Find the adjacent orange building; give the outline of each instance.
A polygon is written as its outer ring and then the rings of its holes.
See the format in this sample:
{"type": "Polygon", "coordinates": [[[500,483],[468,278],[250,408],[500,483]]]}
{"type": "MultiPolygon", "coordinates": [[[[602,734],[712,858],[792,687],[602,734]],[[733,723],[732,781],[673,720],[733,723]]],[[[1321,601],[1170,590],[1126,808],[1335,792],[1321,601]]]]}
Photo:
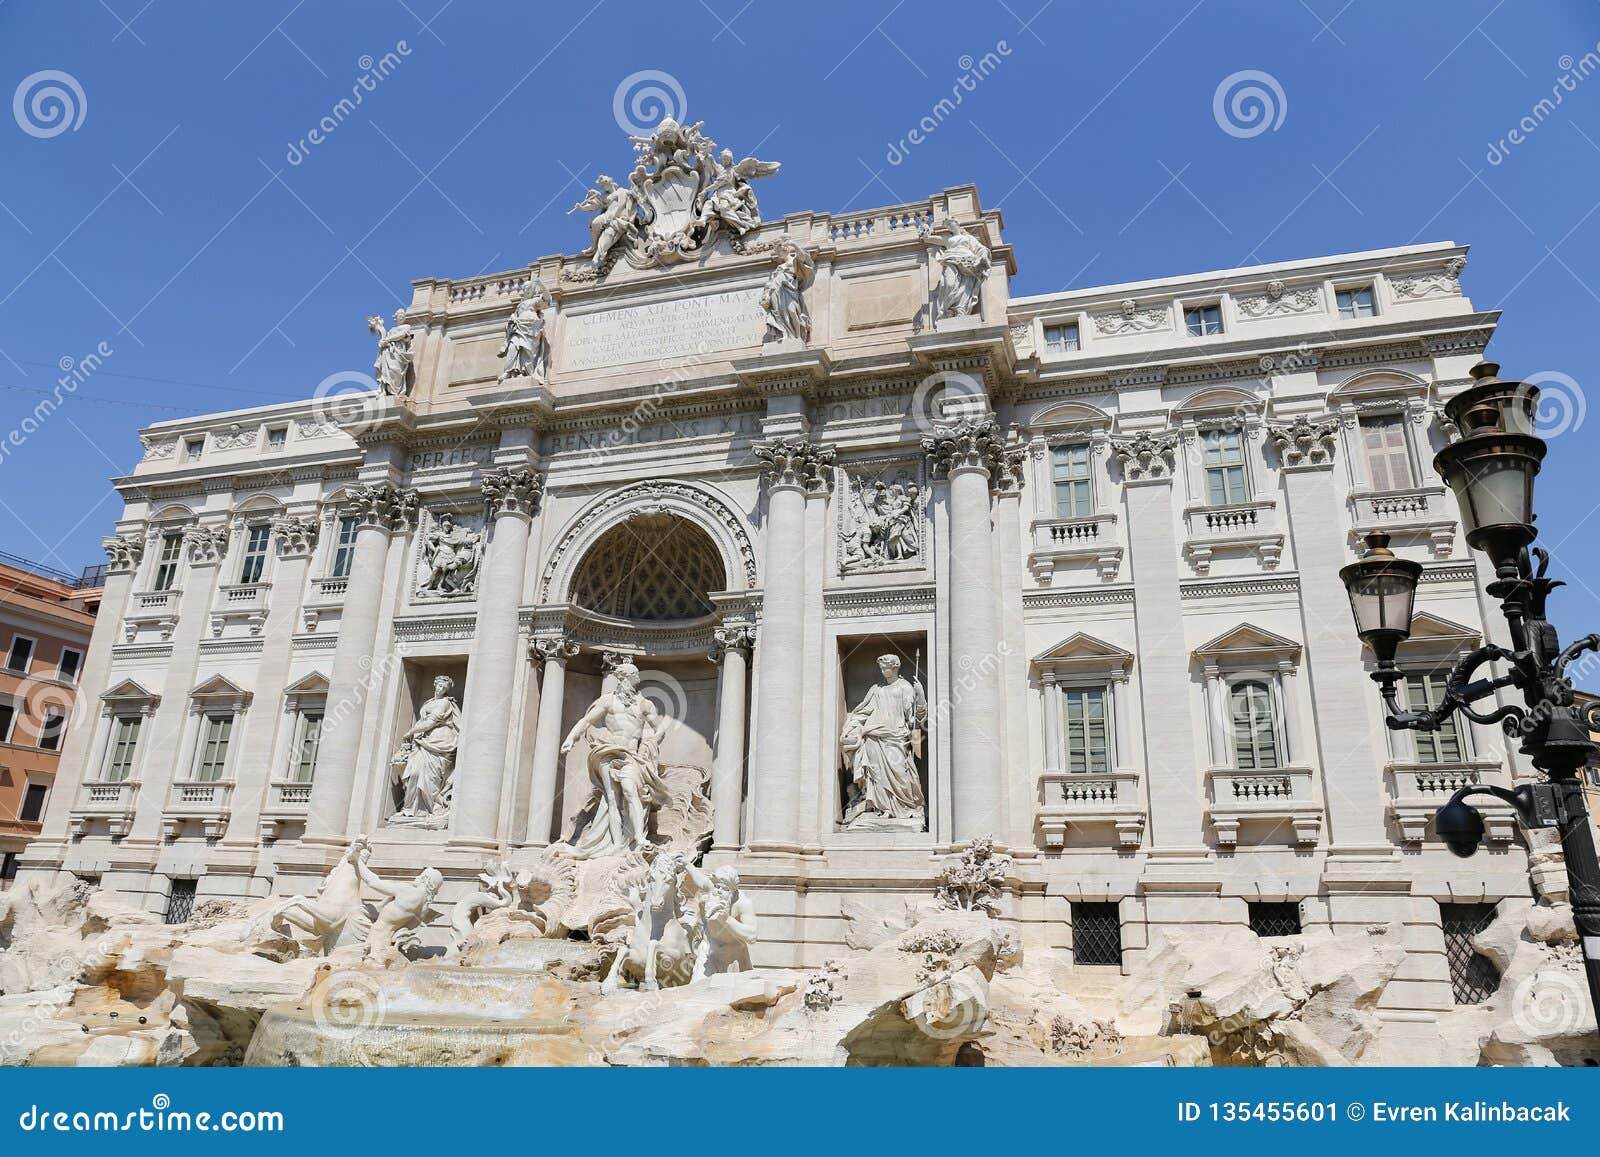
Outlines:
{"type": "Polygon", "coordinates": [[[38,835],[54,781],[58,758],[72,725],[78,682],[100,602],[103,567],[88,568],[79,578],[0,552],[0,888],[7,887],[15,875],[18,855],[28,840],[38,835]]]}

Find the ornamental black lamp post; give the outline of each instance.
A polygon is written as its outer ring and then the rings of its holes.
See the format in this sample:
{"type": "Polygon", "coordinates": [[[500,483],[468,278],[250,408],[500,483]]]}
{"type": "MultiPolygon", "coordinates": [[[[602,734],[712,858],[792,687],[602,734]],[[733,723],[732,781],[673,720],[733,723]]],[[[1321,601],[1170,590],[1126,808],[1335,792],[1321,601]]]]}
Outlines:
{"type": "Polygon", "coordinates": [[[1396,687],[1403,674],[1394,660],[1398,645],[1407,638],[1421,565],[1392,554],[1386,533],[1369,533],[1365,555],[1339,572],[1349,595],[1359,637],[1370,646],[1377,661],[1372,677],[1379,684],[1390,729],[1438,730],[1454,712],[1482,724],[1499,724],[1548,780],[1508,790],[1481,784],[1462,788],[1436,815],[1436,831],[1457,856],[1472,856],[1484,834],[1483,820],[1467,800],[1474,795],[1491,795],[1513,805],[1525,826],[1559,829],[1592,1002],[1600,1017],[1600,871],[1579,775],[1597,748],[1588,735],[1600,719],[1580,717],[1565,669],[1579,654],[1600,649],[1600,635],[1590,634],[1563,649],[1545,613],[1547,595],[1563,583],[1547,578],[1548,553],[1534,547],[1533,488],[1547,447],[1533,431],[1538,389],[1526,383],[1500,381],[1496,364],[1484,362],[1472,369],[1473,385],[1444,404],[1446,415],[1462,435],[1437,453],[1433,466],[1456,495],[1468,544],[1490,558],[1497,576],[1485,590],[1500,601],[1512,647],[1485,645],[1462,657],[1449,674],[1441,704],[1428,711],[1401,710],[1396,687]],[[1509,687],[1522,694],[1523,705],[1505,704],[1480,713],[1471,705],[1509,687]],[[1506,664],[1506,674],[1475,678],[1479,669],[1496,660],[1506,664]]]}

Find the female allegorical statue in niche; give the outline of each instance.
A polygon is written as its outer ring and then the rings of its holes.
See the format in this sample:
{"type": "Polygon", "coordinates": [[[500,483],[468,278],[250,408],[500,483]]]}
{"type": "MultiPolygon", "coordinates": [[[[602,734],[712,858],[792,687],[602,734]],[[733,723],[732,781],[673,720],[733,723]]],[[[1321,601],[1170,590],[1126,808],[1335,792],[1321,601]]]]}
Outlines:
{"type": "Polygon", "coordinates": [[[434,696],[422,704],[416,721],[403,737],[393,761],[403,793],[400,809],[388,819],[388,825],[442,828],[448,823],[454,766],[460,735],[460,708],[452,696],[453,680],[447,676],[437,676],[433,682],[434,696]]]}
{"type": "Polygon", "coordinates": [[[925,803],[915,759],[927,722],[927,700],[919,681],[907,682],[900,674],[900,659],[891,653],[877,659],[883,682],[871,688],[847,719],[840,739],[843,756],[852,780],[843,820],[846,828],[862,830],[902,829],[921,830],[925,816],[925,803]]]}

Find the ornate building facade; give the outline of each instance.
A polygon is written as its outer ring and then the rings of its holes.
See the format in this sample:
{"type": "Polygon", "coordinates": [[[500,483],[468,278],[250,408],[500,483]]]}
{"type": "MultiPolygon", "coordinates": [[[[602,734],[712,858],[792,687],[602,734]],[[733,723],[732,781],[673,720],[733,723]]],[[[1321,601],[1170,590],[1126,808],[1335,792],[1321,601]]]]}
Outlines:
{"type": "Polygon", "coordinates": [[[1418,1031],[1453,999],[1447,944],[1459,906],[1530,894],[1529,861],[1509,812],[1490,821],[1491,854],[1457,862],[1431,834],[1430,815],[1456,786],[1525,773],[1498,732],[1464,722],[1432,735],[1385,731],[1337,572],[1374,528],[1425,567],[1417,621],[1402,654],[1413,703],[1437,697],[1447,665],[1486,632],[1482,578],[1430,459],[1447,438],[1439,401],[1465,385],[1497,322],[1463,296],[1464,247],[1434,244],[1017,297],[1002,217],[966,185],[889,209],[760,220],[750,184],[777,167],[715,155],[701,133],[667,123],[647,142],[628,185],[606,180],[579,206],[594,214],[588,251],[482,277],[422,279],[391,327],[376,318],[379,390],[163,423],[144,430],[145,459],[116,485],[125,503],[83,683],[93,710],[74,729],[50,809],[23,869],[83,873],[157,911],[196,897],[310,892],[354,835],[370,832],[373,870],[397,876],[439,868],[446,900],[470,890],[488,859],[594,834],[597,805],[628,821],[629,792],[660,796],[661,781],[596,778],[579,737],[586,712],[628,671],[660,717],[659,766],[699,784],[707,807],[706,866],[735,866],[761,917],[755,964],[814,966],[842,951],[854,927],[924,897],[953,851],[986,835],[1011,856],[1004,911],[1024,942],[1072,949],[1080,964],[1127,962],[1161,925],[1401,926],[1410,957],[1382,999],[1399,1032],[1418,1031]]]}

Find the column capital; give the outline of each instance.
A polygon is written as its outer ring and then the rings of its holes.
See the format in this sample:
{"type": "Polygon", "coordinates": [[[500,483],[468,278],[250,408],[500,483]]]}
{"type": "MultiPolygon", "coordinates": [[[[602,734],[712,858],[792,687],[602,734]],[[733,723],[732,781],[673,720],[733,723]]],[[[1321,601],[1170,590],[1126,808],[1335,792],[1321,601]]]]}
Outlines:
{"type": "Polygon", "coordinates": [[[1179,439],[1178,431],[1141,431],[1127,439],[1112,439],[1111,447],[1123,470],[1124,476],[1128,481],[1171,481],[1176,464],[1179,439]]]}
{"type": "Polygon", "coordinates": [[[361,525],[378,526],[390,532],[405,530],[414,524],[419,506],[419,495],[415,490],[398,488],[385,481],[373,484],[360,486],[352,491],[340,510],[344,516],[356,518],[361,525]]]}
{"type": "Polygon", "coordinates": [[[315,517],[298,517],[291,515],[279,515],[271,524],[273,537],[280,557],[285,558],[309,557],[315,548],[321,525],[315,517]]]}
{"type": "Polygon", "coordinates": [[[950,476],[968,470],[982,471],[989,477],[992,488],[1001,493],[1019,494],[1023,484],[1024,464],[1029,449],[1014,432],[1003,433],[992,416],[934,427],[934,433],[923,437],[921,446],[935,476],[950,476]]]}
{"type": "Polygon", "coordinates": [[[565,636],[536,638],[529,643],[529,655],[543,662],[554,661],[564,665],[569,659],[578,655],[581,649],[576,642],[565,636]]]}
{"type": "Polygon", "coordinates": [[[802,436],[778,436],[756,444],[753,448],[754,456],[765,464],[764,480],[769,487],[797,487],[813,493],[824,491],[832,482],[835,450],[802,436]]]}
{"type": "Polygon", "coordinates": [[[184,529],[184,542],[187,547],[191,564],[197,566],[210,566],[220,564],[226,556],[230,535],[229,529],[196,525],[184,529]]]}
{"type": "Polygon", "coordinates": [[[102,545],[110,561],[108,565],[108,573],[130,573],[137,569],[144,553],[145,541],[143,537],[119,536],[104,537],[102,545]]]}
{"type": "Polygon", "coordinates": [[[501,467],[484,471],[479,482],[488,514],[492,518],[502,514],[536,514],[541,505],[545,482],[544,477],[533,470],[525,467],[501,467]]]}
{"type": "Polygon", "coordinates": [[[1284,468],[1331,468],[1334,461],[1339,424],[1338,420],[1330,416],[1312,418],[1301,414],[1293,422],[1282,424],[1268,424],[1267,430],[1268,437],[1277,448],[1284,468]]]}
{"type": "Polygon", "coordinates": [[[747,625],[739,626],[722,626],[714,629],[711,643],[708,649],[708,658],[715,664],[720,664],[730,649],[739,649],[748,650],[753,647],[757,628],[747,625]]]}

